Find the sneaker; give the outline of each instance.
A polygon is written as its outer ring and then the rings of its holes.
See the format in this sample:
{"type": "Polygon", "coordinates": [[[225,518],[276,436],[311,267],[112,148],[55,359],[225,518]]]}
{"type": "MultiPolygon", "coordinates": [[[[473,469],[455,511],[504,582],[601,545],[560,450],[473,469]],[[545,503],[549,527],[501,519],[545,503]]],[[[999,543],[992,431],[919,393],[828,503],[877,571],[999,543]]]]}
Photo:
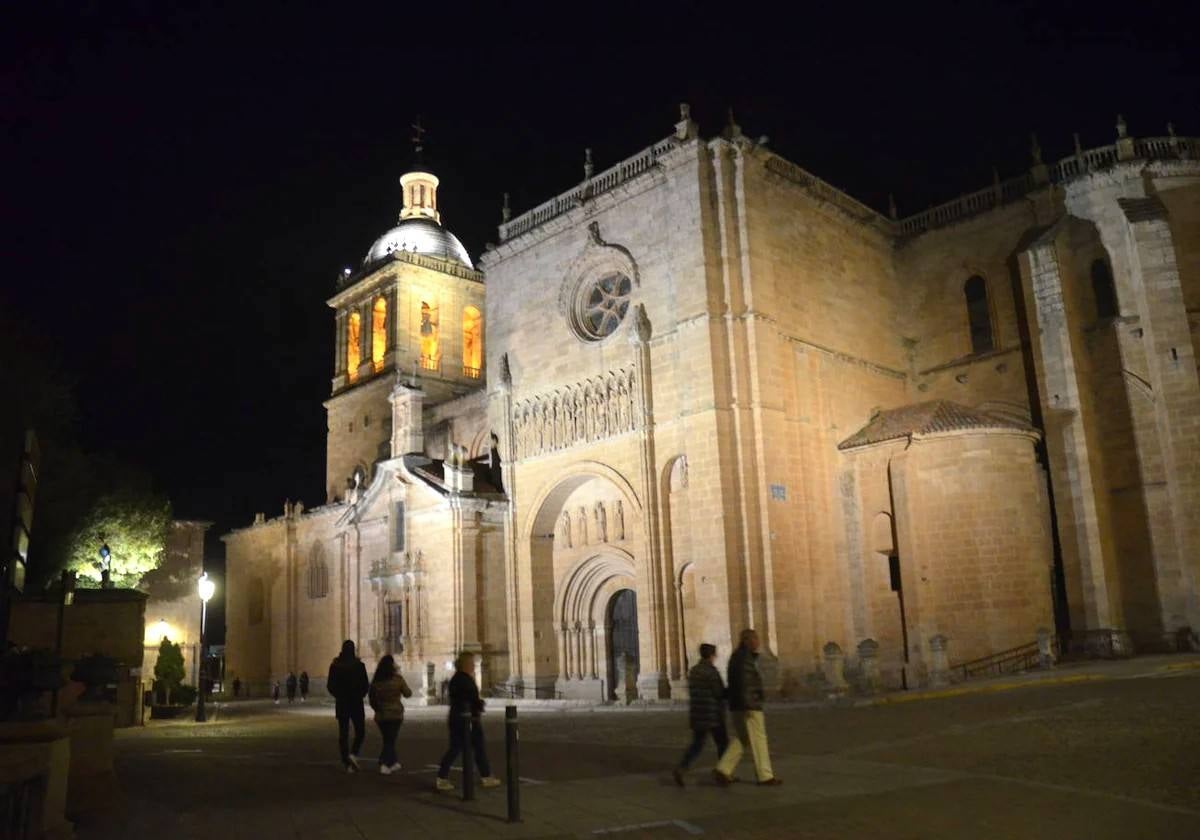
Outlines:
{"type": "Polygon", "coordinates": [[[356,772],[360,766],[358,756],[354,754],[349,754],[349,763],[354,769],[356,772]]]}
{"type": "Polygon", "coordinates": [[[389,775],[395,771],[396,767],[392,765],[387,765],[380,763],[379,768],[380,774],[385,775],[389,775]]]}
{"type": "Polygon", "coordinates": [[[727,787],[733,783],[733,779],[727,775],[718,770],[714,769],[712,773],[714,780],[719,787],[727,787]]]}
{"type": "Polygon", "coordinates": [[[756,782],[760,786],[778,786],[782,784],[782,780],[776,777],[771,778],[764,781],[756,782]]]}
{"type": "Polygon", "coordinates": [[[481,788],[494,788],[500,786],[501,782],[498,778],[490,776],[481,777],[481,788]]]}
{"type": "Polygon", "coordinates": [[[435,784],[435,791],[453,791],[455,786],[447,779],[438,777],[435,784]]]}
{"type": "Polygon", "coordinates": [[[676,767],[672,772],[672,776],[676,784],[681,787],[685,786],[684,774],[682,770],[676,767]]]}
{"type": "Polygon", "coordinates": [[[356,765],[347,763],[345,767],[347,773],[353,774],[358,772],[358,769],[356,765]]]}

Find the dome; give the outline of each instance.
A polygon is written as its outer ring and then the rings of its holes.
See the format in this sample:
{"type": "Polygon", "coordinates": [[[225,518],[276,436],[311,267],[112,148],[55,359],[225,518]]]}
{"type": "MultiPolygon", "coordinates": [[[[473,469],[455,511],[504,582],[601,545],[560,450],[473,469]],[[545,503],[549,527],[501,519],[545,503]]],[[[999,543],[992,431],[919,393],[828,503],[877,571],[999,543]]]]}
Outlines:
{"type": "Polygon", "coordinates": [[[386,258],[395,251],[400,250],[451,260],[473,269],[473,264],[467,250],[457,238],[432,219],[419,217],[405,218],[373,243],[364,261],[366,265],[386,258]]]}

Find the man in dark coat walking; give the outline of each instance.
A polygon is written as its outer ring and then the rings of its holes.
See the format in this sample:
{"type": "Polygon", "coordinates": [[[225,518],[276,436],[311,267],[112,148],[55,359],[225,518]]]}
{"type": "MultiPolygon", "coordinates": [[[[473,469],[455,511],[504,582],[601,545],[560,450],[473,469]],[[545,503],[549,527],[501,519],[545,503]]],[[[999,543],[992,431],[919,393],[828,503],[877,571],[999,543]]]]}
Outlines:
{"type": "Polygon", "coordinates": [[[718,751],[718,759],[724,753],[728,743],[725,721],[725,688],[719,672],[715,667],[716,647],[710,644],[701,644],[699,649],[700,661],[690,669],[688,676],[689,702],[689,723],[693,737],[679,764],[673,771],[673,777],[678,785],[684,786],[684,774],[700,753],[710,732],[718,751]]]}
{"type": "Polygon", "coordinates": [[[369,689],[369,681],[364,664],[355,656],[355,646],[353,640],[345,640],[339,656],[332,661],[327,678],[327,689],[335,699],[335,713],[338,724],[340,756],[347,772],[357,772],[359,768],[358,755],[365,737],[365,718],[363,700],[369,689]],[[352,747],[348,746],[349,729],[352,723],[355,733],[352,747]]]}
{"type": "Polygon", "coordinates": [[[776,786],[782,783],[774,774],[771,766],[763,710],[765,695],[762,679],[757,663],[760,642],[756,631],[748,629],[742,631],[738,648],[731,657],[728,666],[728,698],[734,726],[734,732],[726,749],[713,772],[714,777],[719,785],[726,786],[733,781],[732,773],[742,756],[744,744],[749,746],[759,785],[776,786]]]}
{"type": "Polygon", "coordinates": [[[293,703],[295,699],[297,690],[297,678],[294,672],[289,672],[286,679],[286,693],[289,705],[293,703]]]}

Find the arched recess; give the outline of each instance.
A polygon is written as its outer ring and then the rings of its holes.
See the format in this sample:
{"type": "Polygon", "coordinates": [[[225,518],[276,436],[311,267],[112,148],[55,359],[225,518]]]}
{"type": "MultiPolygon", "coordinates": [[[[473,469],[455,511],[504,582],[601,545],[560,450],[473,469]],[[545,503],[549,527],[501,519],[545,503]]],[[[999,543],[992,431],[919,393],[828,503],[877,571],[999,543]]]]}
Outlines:
{"type": "MultiPolygon", "coordinates": [[[[528,547],[530,584],[523,612],[531,618],[520,642],[521,676],[527,695],[552,696],[560,677],[567,678],[571,666],[563,664],[568,649],[562,633],[570,581],[576,581],[576,588],[591,577],[576,577],[580,569],[574,566],[557,581],[555,573],[555,543],[564,507],[571,496],[590,482],[602,482],[605,486],[601,489],[622,499],[627,530],[631,534],[638,533],[643,509],[631,485],[620,473],[598,462],[582,462],[571,467],[553,483],[536,495],[532,510],[521,530],[521,542],[528,547]]],[[[625,556],[626,560],[624,567],[610,559],[599,565],[606,570],[637,568],[634,578],[639,595],[639,611],[644,613],[650,589],[643,564],[634,563],[633,555],[621,549],[605,546],[601,554],[609,558],[625,556]]],[[[650,638],[649,632],[644,632],[642,638],[650,638]]]]}
{"type": "Polygon", "coordinates": [[[371,344],[371,358],[373,371],[377,373],[383,369],[388,348],[387,331],[387,324],[388,316],[386,299],[382,295],[375,300],[372,309],[371,344]]]}
{"type": "Polygon", "coordinates": [[[581,684],[576,691],[570,682],[587,683],[607,678],[607,665],[610,655],[606,623],[606,610],[614,594],[624,589],[638,590],[638,577],[633,555],[618,549],[610,549],[582,560],[569,570],[558,589],[555,612],[559,640],[558,687],[565,694],[596,695],[595,691],[581,684]]]}
{"type": "Polygon", "coordinates": [[[993,322],[988,286],[983,276],[977,274],[970,277],[965,283],[963,289],[965,300],[971,349],[972,354],[986,353],[995,349],[993,322]]]}

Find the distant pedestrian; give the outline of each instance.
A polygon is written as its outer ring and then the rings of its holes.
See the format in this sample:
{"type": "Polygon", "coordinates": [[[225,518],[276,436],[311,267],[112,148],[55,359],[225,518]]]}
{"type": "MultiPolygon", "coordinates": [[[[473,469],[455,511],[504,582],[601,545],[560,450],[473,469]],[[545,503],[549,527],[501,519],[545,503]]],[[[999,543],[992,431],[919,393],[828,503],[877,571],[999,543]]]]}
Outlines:
{"type": "Polygon", "coordinates": [[[393,656],[389,654],[382,657],[375,672],[369,692],[369,702],[375,713],[375,719],[383,741],[379,761],[380,774],[388,775],[402,768],[396,756],[395,744],[404,716],[403,698],[412,697],[412,692],[401,674],[396,670],[393,656]]]}
{"type": "Polygon", "coordinates": [[[280,699],[281,687],[279,681],[275,680],[272,684],[272,698],[275,705],[279,705],[280,699]]]}
{"type": "Polygon", "coordinates": [[[306,671],[302,671],[299,678],[300,699],[302,703],[306,701],[309,692],[310,680],[309,676],[306,671]]]}
{"type": "Polygon", "coordinates": [[[297,678],[294,672],[289,672],[286,679],[286,691],[288,703],[289,705],[293,703],[296,697],[298,683],[297,678]]]}
{"type": "Polygon", "coordinates": [[[468,738],[470,738],[475,761],[481,776],[481,786],[487,788],[499,786],[500,780],[492,776],[482,731],[481,718],[484,708],[484,702],[480,696],[478,687],[472,675],[474,668],[474,654],[463,650],[455,661],[456,672],[448,682],[449,706],[449,746],[441,760],[435,787],[439,791],[454,790],[448,778],[451,766],[465,747],[468,738]],[[469,712],[470,724],[466,719],[469,712]]]}
{"type": "Polygon", "coordinates": [[[232,682],[233,695],[235,699],[239,698],[240,694],[241,687],[241,683],[240,678],[235,677],[232,682]]]}
{"type": "Polygon", "coordinates": [[[355,655],[355,643],[351,640],[344,640],[339,656],[331,662],[327,680],[327,690],[335,699],[335,715],[338,723],[340,756],[347,772],[357,772],[359,768],[358,755],[365,737],[365,722],[363,698],[369,691],[369,683],[365,666],[355,655]],[[354,726],[354,739],[352,747],[348,745],[350,724],[354,726]]]}
{"type": "Polygon", "coordinates": [[[758,785],[775,786],[782,784],[781,780],[774,776],[770,760],[763,708],[764,694],[762,679],[757,663],[760,640],[755,630],[747,629],[742,631],[739,646],[730,659],[728,666],[728,702],[733,720],[734,732],[726,749],[713,772],[714,777],[719,785],[726,786],[734,780],[732,774],[743,754],[744,744],[749,745],[758,785]]]}
{"type": "Polygon", "coordinates": [[[719,758],[725,751],[728,745],[725,717],[725,687],[719,672],[714,664],[717,648],[710,644],[701,644],[699,649],[700,661],[690,669],[688,676],[689,704],[689,725],[692,731],[692,739],[679,764],[673,771],[673,777],[678,785],[684,786],[684,774],[702,751],[705,742],[711,733],[717,749],[719,758]]]}

